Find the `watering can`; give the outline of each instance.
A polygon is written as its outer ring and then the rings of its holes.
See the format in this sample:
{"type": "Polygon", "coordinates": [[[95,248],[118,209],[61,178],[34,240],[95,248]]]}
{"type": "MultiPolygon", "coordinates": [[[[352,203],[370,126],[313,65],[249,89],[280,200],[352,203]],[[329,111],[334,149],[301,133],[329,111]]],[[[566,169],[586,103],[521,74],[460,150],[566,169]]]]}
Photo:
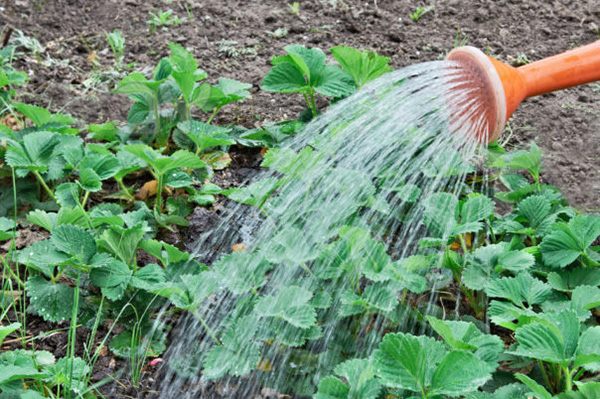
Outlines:
{"type": "Polygon", "coordinates": [[[475,96],[479,97],[483,105],[481,109],[483,114],[476,115],[472,118],[483,118],[487,123],[479,124],[474,133],[476,139],[483,144],[495,141],[500,136],[506,122],[522,101],[526,98],[570,87],[592,82],[600,79],[600,40],[590,44],[516,68],[503,63],[470,46],[459,47],[453,50],[448,54],[447,59],[458,62],[467,75],[461,76],[460,86],[464,89],[471,89],[475,96]]]}

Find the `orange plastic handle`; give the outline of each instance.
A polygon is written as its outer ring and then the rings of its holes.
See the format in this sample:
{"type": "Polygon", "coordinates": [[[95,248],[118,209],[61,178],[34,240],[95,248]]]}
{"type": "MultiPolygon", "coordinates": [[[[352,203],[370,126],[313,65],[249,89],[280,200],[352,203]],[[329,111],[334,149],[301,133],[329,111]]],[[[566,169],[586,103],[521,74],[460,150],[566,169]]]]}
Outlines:
{"type": "Polygon", "coordinates": [[[568,51],[516,68],[521,74],[525,81],[526,97],[529,97],[546,93],[565,88],[600,80],[600,40],[590,44],[568,51]]]}

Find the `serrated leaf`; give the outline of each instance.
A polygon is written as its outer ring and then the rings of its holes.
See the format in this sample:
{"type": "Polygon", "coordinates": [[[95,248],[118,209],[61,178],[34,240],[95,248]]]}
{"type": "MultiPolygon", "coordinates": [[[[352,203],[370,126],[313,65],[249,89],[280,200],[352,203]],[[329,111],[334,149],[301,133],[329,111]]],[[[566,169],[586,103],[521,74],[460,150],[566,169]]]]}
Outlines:
{"type": "Polygon", "coordinates": [[[51,240],[56,249],[75,257],[80,262],[85,266],[96,253],[96,242],[93,236],[87,231],[81,227],[73,225],[62,225],[55,228],[52,232],[51,240]]]}
{"type": "Polygon", "coordinates": [[[50,239],[37,242],[19,252],[18,261],[42,273],[48,277],[53,277],[53,267],[69,260],[70,256],[62,252],[57,251],[50,239]]]}
{"type": "Polygon", "coordinates": [[[563,311],[552,318],[549,323],[535,322],[522,326],[516,330],[515,337],[520,346],[513,353],[517,355],[563,365],[567,365],[572,361],[577,345],[577,341],[579,337],[579,322],[577,315],[574,311],[563,311]]]}
{"type": "Polygon", "coordinates": [[[258,315],[265,317],[275,317],[280,318],[295,327],[302,329],[307,329],[313,326],[316,322],[317,315],[315,309],[309,303],[313,295],[312,293],[304,288],[296,286],[281,288],[275,296],[268,296],[260,298],[256,303],[255,310],[258,315]]]}
{"type": "Polygon", "coordinates": [[[219,286],[216,280],[212,274],[208,272],[203,272],[196,275],[186,274],[182,274],[161,286],[152,289],[152,292],[169,299],[176,307],[187,310],[195,311],[206,298],[217,291],[219,286]]]}
{"type": "Polygon", "coordinates": [[[337,66],[330,65],[323,68],[316,77],[312,78],[311,83],[317,93],[328,97],[339,98],[347,96],[353,93],[356,89],[356,87],[352,77],[337,66]]]}
{"type": "Polygon", "coordinates": [[[452,351],[445,356],[437,366],[433,375],[431,386],[429,392],[434,393],[453,396],[459,396],[466,392],[474,391],[484,384],[491,378],[491,374],[487,371],[485,363],[472,353],[457,351],[452,351]]]}
{"type": "Polygon", "coordinates": [[[388,65],[390,58],[379,56],[376,52],[370,51],[360,51],[350,47],[342,46],[338,46],[330,49],[336,60],[348,74],[352,76],[358,88],[384,74],[394,70],[388,65]]]}
{"type": "Polygon", "coordinates": [[[550,232],[544,238],[540,246],[544,262],[550,266],[557,267],[564,267],[572,263],[581,256],[587,256],[586,250],[600,234],[600,216],[591,214],[578,215],[571,219],[568,224],[560,223],[554,224],[550,232]]]}
{"type": "Polygon", "coordinates": [[[241,295],[256,290],[266,283],[266,273],[274,267],[259,255],[255,253],[248,253],[246,250],[241,252],[234,252],[219,259],[213,266],[213,271],[219,280],[228,289],[235,295],[241,295]]]}
{"type": "Polygon", "coordinates": [[[524,307],[526,303],[529,306],[543,303],[549,297],[552,292],[551,286],[533,277],[526,273],[521,273],[516,277],[507,277],[489,282],[485,288],[485,292],[491,297],[503,298],[509,300],[519,307],[524,307]]]}
{"type": "Polygon", "coordinates": [[[275,189],[278,181],[274,178],[269,178],[261,180],[252,183],[248,186],[224,190],[222,194],[235,201],[243,203],[260,208],[275,189]]]}
{"type": "Polygon", "coordinates": [[[517,373],[515,374],[515,378],[523,383],[530,389],[534,392],[533,393],[541,399],[553,399],[553,396],[542,386],[526,375],[517,373]]]}
{"type": "Polygon", "coordinates": [[[446,353],[442,344],[428,337],[423,336],[417,337],[408,334],[398,333],[391,333],[386,335],[373,354],[373,363],[378,374],[386,386],[409,390],[415,392],[421,392],[430,386],[433,373],[435,369],[434,365],[440,362],[446,353]]]}
{"type": "Polygon", "coordinates": [[[44,125],[51,121],[51,117],[52,115],[50,111],[44,108],[32,105],[21,103],[12,103],[13,107],[17,109],[21,113],[33,121],[35,125],[40,126],[44,125]]]}
{"type": "Polygon", "coordinates": [[[198,121],[185,121],[178,124],[178,128],[189,138],[193,141],[196,146],[197,150],[201,152],[207,148],[225,145],[231,145],[236,142],[227,133],[231,130],[228,128],[218,127],[198,121]]]}
{"type": "Polygon", "coordinates": [[[422,220],[434,237],[447,237],[456,227],[459,214],[458,201],[454,195],[447,193],[434,193],[426,202],[422,220]]]}
{"type": "Polygon", "coordinates": [[[59,204],[63,207],[68,207],[73,208],[79,206],[79,198],[81,191],[81,189],[79,185],[75,183],[63,183],[56,187],[55,191],[55,195],[59,204]]]}
{"type": "Polygon", "coordinates": [[[264,78],[261,84],[261,90],[269,92],[289,93],[298,92],[305,90],[309,87],[305,77],[301,70],[298,69],[295,65],[288,63],[281,63],[274,66],[267,74],[264,78]]]}
{"type": "Polygon", "coordinates": [[[532,267],[535,263],[535,258],[532,254],[522,251],[508,251],[503,254],[499,257],[497,261],[497,265],[501,267],[514,273],[517,273],[525,271],[532,267]]]}
{"type": "Polygon", "coordinates": [[[84,168],[79,171],[79,179],[80,177],[79,183],[84,190],[92,192],[96,192],[102,190],[102,184],[99,176],[93,169],[89,168],[84,168]]]}
{"type": "Polygon", "coordinates": [[[27,134],[23,138],[22,144],[15,143],[7,147],[5,155],[5,160],[7,164],[16,168],[24,168],[32,170],[41,171],[46,170],[49,166],[54,149],[59,143],[59,139],[57,134],[52,132],[41,131],[27,134]]]}
{"type": "Polygon", "coordinates": [[[260,360],[260,352],[258,344],[252,340],[258,327],[258,320],[250,316],[246,316],[234,322],[222,338],[222,345],[213,347],[208,353],[205,359],[203,373],[207,378],[214,379],[219,378],[227,374],[234,376],[243,376],[255,369],[260,360]]]}
{"type": "Polygon", "coordinates": [[[493,200],[489,198],[482,195],[479,195],[472,198],[470,198],[463,204],[460,212],[461,218],[460,224],[463,224],[480,221],[489,217],[493,215],[494,209],[494,204],[493,200]]]}
{"type": "Polygon", "coordinates": [[[588,268],[580,267],[569,270],[561,270],[560,273],[556,272],[553,272],[548,275],[547,279],[552,288],[559,291],[570,292],[579,286],[586,285],[596,286],[600,285],[600,269],[596,268],[588,268]]]}
{"type": "Polygon", "coordinates": [[[138,224],[136,227],[125,229],[115,227],[111,227],[105,230],[98,241],[98,245],[99,249],[109,252],[126,264],[133,264],[138,245],[145,235],[145,228],[138,224]]]}
{"type": "Polygon", "coordinates": [[[0,346],[1,346],[5,338],[13,332],[17,330],[21,327],[21,323],[11,323],[11,324],[4,326],[0,325],[0,346]]]}
{"type": "Polygon", "coordinates": [[[29,278],[25,285],[27,290],[27,294],[30,299],[30,304],[37,313],[47,321],[57,322],[70,319],[74,305],[74,288],[63,284],[57,284],[50,282],[39,276],[29,278]]]}
{"type": "Polygon", "coordinates": [[[152,263],[144,266],[136,271],[133,275],[131,280],[130,285],[136,288],[143,289],[149,291],[156,288],[161,284],[165,282],[165,274],[164,270],[157,264],[152,263]]]}
{"type": "Polygon", "coordinates": [[[126,264],[113,258],[110,262],[102,267],[92,269],[90,276],[91,279],[94,284],[102,289],[102,293],[109,299],[115,301],[122,297],[131,279],[132,272],[126,264]]]}

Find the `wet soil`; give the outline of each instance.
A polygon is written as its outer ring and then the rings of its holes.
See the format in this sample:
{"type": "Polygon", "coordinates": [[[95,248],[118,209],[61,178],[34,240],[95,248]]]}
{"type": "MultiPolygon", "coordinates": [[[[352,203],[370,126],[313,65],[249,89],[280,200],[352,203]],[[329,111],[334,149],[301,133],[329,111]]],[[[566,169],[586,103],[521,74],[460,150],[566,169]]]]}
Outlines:
{"type": "MultiPolygon", "coordinates": [[[[119,29],[126,40],[125,63],[135,63],[135,69],[153,68],[161,57],[168,55],[168,42],[177,42],[192,51],[213,84],[222,76],[253,84],[253,98],[224,108],[215,120],[217,124],[239,124],[250,128],[266,122],[296,118],[303,108],[301,96],[261,92],[258,87],[269,69],[271,57],[282,54],[286,45],[296,43],[328,49],[339,44],[373,50],[391,58],[391,65],[396,68],[415,63],[439,59],[463,40],[510,64],[536,60],[600,39],[600,3],[596,0],[475,0],[378,0],[300,0],[299,14],[293,14],[285,1],[279,0],[0,0],[0,46],[12,27],[39,41],[37,52],[21,48],[24,53],[14,65],[29,74],[29,82],[21,91],[20,100],[70,114],[88,123],[125,120],[130,103],[126,97],[109,93],[119,78],[113,68],[113,57],[103,32],[119,29]],[[180,23],[150,34],[147,23],[151,12],[170,9],[181,19],[180,23]],[[408,17],[416,8],[434,5],[434,9],[415,22],[408,17]],[[281,37],[271,34],[279,28],[288,32],[281,37]]],[[[543,180],[561,188],[572,205],[585,210],[600,211],[600,84],[591,84],[526,100],[515,113],[503,138],[509,147],[525,148],[533,139],[546,154],[543,180]]],[[[252,150],[238,149],[231,152],[233,161],[229,169],[216,177],[224,187],[242,183],[258,169],[260,152],[252,150]]],[[[219,220],[218,213],[198,207],[191,217],[192,227],[169,239],[188,243],[219,220]]],[[[139,390],[122,386],[117,397],[152,397],[142,386],[139,390]]],[[[62,334],[46,339],[48,348],[64,346],[62,334]]],[[[99,364],[111,373],[118,365],[109,356],[99,364]]],[[[50,330],[41,320],[35,320],[31,333],[50,330]]],[[[154,370],[149,370],[143,381],[151,386],[154,370]]],[[[10,38],[14,41],[20,37],[14,31],[10,38]]],[[[208,115],[195,115],[203,121],[208,115]]],[[[256,398],[271,397],[261,393],[256,398]]]]}

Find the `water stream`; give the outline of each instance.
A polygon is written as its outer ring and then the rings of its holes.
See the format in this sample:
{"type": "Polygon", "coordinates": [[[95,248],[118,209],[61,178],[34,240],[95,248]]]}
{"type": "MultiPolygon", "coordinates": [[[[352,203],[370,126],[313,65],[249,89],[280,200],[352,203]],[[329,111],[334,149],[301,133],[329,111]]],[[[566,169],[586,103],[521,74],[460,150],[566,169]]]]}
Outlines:
{"type": "Polygon", "coordinates": [[[415,65],[384,75],[349,98],[335,104],[277,150],[270,151],[265,158],[270,167],[249,183],[254,190],[247,198],[261,208],[231,202],[223,222],[197,239],[197,256],[211,268],[192,283],[200,303],[197,311],[177,320],[165,359],[165,377],[156,383],[161,398],[254,398],[265,387],[281,392],[310,397],[320,379],[330,374],[334,366],[349,358],[367,358],[384,334],[391,331],[423,332],[425,327],[414,308],[426,315],[438,303],[438,288],[452,279],[447,271],[435,267],[433,250],[419,247],[420,240],[432,234],[422,223],[429,198],[441,191],[459,193],[474,189],[465,179],[476,167],[480,148],[468,136],[486,122],[476,117],[481,114],[474,86],[458,84],[466,73],[446,60],[415,65]],[[243,251],[232,252],[232,245],[243,243],[243,251]]]}

